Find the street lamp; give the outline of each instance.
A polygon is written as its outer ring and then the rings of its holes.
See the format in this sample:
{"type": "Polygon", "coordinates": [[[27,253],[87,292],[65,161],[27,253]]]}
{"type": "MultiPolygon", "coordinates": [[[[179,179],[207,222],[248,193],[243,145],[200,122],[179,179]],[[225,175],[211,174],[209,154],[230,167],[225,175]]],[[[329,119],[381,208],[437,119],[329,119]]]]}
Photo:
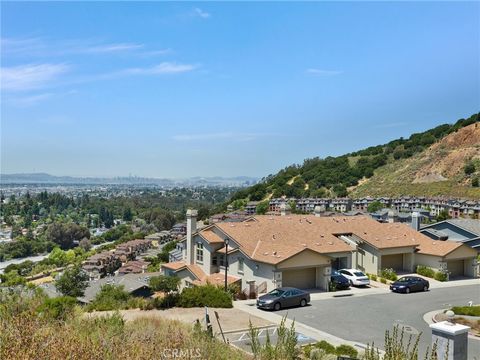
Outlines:
{"type": "Polygon", "coordinates": [[[228,250],[229,238],[225,238],[224,243],[225,241],[225,292],[227,292],[227,287],[228,283],[227,280],[228,262],[228,250]]]}

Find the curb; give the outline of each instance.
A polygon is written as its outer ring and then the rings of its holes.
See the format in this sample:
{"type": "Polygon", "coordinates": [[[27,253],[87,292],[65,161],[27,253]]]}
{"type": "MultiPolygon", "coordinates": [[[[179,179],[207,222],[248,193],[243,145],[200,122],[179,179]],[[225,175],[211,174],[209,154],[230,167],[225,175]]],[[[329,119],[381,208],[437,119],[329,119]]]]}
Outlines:
{"type": "MultiPolygon", "coordinates": [[[[443,312],[445,310],[449,310],[447,309],[443,309],[439,310],[435,310],[424,314],[423,318],[426,323],[430,325],[438,322],[435,318],[435,314],[436,315],[443,312]]],[[[468,333],[468,338],[480,341],[480,336],[475,335],[475,334],[470,331],[468,333]]]]}

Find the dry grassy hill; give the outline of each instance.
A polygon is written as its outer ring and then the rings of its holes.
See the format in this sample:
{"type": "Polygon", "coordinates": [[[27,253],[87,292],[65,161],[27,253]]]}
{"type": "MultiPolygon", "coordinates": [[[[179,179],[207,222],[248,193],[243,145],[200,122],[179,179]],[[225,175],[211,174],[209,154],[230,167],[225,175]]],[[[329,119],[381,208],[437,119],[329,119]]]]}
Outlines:
{"type": "Polygon", "coordinates": [[[422,152],[410,158],[394,161],[376,170],[373,177],[362,182],[352,190],[351,196],[355,197],[362,196],[382,196],[417,195],[431,196],[446,195],[456,197],[480,199],[480,188],[471,187],[472,178],[479,175],[480,165],[480,123],[474,123],[448,135],[422,152]],[[476,172],[468,177],[464,171],[465,164],[470,161],[477,163],[476,172]]]}

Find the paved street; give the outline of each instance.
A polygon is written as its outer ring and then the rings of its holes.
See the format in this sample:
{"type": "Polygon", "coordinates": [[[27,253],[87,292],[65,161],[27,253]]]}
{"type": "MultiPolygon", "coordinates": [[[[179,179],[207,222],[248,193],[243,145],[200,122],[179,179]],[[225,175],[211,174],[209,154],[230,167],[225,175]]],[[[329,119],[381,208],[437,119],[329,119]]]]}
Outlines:
{"type": "MultiPolygon", "coordinates": [[[[392,293],[345,297],[317,300],[312,301],[311,306],[303,308],[294,308],[277,312],[281,316],[287,314],[288,318],[341,338],[366,344],[374,342],[376,346],[383,347],[385,330],[390,329],[396,324],[405,327],[406,333],[418,334],[423,333],[420,343],[420,349],[422,354],[431,341],[431,333],[427,323],[423,319],[423,315],[430,311],[445,308],[450,304],[455,305],[466,305],[468,301],[480,302],[480,285],[466,286],[434,289],[426,293],[398,294],[392,293]]],[[[469,359],[480,359],[480,340],[469,339],[469,359]]]]}

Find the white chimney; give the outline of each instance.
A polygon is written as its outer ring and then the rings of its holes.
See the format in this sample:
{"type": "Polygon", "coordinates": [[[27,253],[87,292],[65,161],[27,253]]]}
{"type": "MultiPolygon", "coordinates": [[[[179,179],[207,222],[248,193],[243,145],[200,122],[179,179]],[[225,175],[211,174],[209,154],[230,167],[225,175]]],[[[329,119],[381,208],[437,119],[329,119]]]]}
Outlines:
{"type": "Polygon", "coordinates": [[[397,221],[397,217],[394,210],[389,210],[387,214],[388,218],[388,223],[393,223],[397,221]]]}
{"type": "Polygon", "coordinates": [[[420,230],[421,218],[420,213],[418,212],[413,212],[412,215],[412,219],[411,226],[414,230],[418,231],[420,230]]]}
{"type": "Polygon", "coordinates": [[[197,210],[192,209],[188,209],[186,214],[187,222],[186,248],[187,264],[194,264],[194,252],[193,233],[195,233],[197,225],[197,218],[198,214],[197,210]]]}

